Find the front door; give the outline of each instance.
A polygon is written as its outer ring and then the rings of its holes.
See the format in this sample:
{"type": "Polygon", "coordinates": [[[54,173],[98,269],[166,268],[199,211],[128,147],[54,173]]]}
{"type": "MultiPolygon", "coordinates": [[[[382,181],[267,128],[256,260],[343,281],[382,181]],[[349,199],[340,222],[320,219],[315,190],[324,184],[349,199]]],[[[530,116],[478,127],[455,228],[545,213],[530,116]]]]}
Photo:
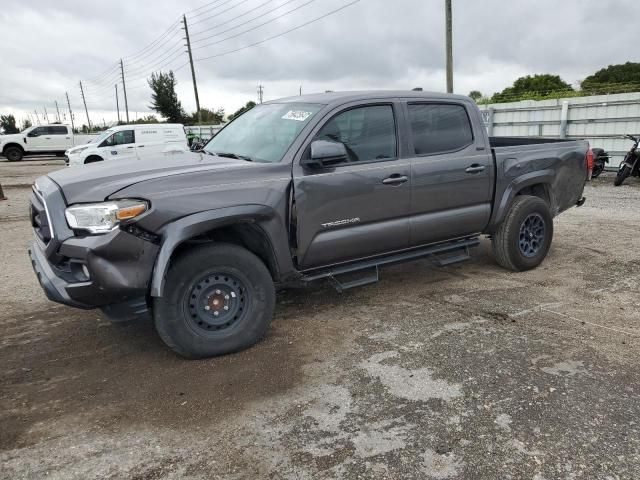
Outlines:
{"type": "Polygon", "coordinates": [[[104,160],[129,160],[137,158],[135,142],[135,135],[134,130],[124,130],[116,132],[102,142],[99,147],[100,155],[104,160]]]}
{"type": "Polygon", "coordinates": [[[462,103],[433,103],[409,102],[406,106],[410,133],[410,142],[412,186],[411,213],[411,245],[416,246],[481,232],[486,226],[491,214],[493,167],[491,154],[484,142],[485,136],[482,132],[474,132],[470,120],[468,108],[462,103]]]}
{"type": "Polygon", "coordinates": [[[51,138],[47,126],[38,126],[26,135],[26,150],[32,152],[37,152],[50,150],[51,138]]]}
{"type": "Polygon", "coordinates": [[[354,105],[334,112],[314,130],[302,155],[310,155],[310,142],[319,139],[343,143],[348,153],[348,161],[331,167],[323,168],[303,168],[299,158],[294,164],[293,177],[297,226],[297,259],[299,267],[304,270],[401,249],[408,247],[410,195],[410,162],[400,159],[397,123],[399,104],[354,105]]]}

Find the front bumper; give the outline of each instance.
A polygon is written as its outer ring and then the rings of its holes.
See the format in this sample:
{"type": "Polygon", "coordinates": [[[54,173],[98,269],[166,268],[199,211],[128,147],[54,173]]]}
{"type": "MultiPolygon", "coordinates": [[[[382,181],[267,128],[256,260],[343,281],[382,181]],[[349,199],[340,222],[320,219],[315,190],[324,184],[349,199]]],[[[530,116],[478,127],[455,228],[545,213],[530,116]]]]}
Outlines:
{"type": "Polygon", "coordinates": [[[67,305],[80,308],[93,308],[138,301],[146,297],[159,246],[121,230],[115,230],[103,235],[70,238],[62,242],[57,252],[58,261],[52,261],[46,257],[45,252],[37,240],[32,243],[29,249],[30,258],[35,272],[45,293],[50,300],[67,305]]]}
{"type": "Polygon", "coordinates": [[[116,229],[103,235],[77,236],[68,226],[64,217],[65,202],[61,192],[55,183],[46,177],[41,177],[37,182],[31,197],[30,215],[36,238],[29,248],[29,256],[36,275],[48,298],[53,301],[78,308],[101,308],[110,316],[126,317],[128,313],[139,313],[146,308],[146,298],[159,246],[137,235],[135,230],[116,229]]]}

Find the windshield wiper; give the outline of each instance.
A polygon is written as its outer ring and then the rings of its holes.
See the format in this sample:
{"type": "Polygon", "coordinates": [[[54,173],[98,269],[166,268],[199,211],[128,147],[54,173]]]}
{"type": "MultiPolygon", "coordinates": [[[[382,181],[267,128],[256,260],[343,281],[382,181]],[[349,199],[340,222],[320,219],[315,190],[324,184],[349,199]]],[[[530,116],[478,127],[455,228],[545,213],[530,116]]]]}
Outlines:
{"type": "Polygon", "coordinates": [[[215,155],[222,157],[228,158],[239,159],[252,162],[254,160],[250,157],[242,155],[238,155],[234,153],[228,152],[214,152],[215,155]]]}

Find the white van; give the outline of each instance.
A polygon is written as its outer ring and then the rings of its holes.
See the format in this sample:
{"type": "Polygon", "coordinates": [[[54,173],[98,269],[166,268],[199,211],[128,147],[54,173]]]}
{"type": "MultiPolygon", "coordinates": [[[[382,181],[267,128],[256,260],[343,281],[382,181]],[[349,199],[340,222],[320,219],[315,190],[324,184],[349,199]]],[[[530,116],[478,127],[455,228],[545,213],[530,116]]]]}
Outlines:
{"type": "Polygon", "coordinates": [[[110,160],[133,160],[170,152],[181,152],[189,150],[184,128],[182,124],[138,124],[134,125],[122,125],[110,128],[101,134],[90,143],[67,150],[65,154],[69,167],[110,160]]]}

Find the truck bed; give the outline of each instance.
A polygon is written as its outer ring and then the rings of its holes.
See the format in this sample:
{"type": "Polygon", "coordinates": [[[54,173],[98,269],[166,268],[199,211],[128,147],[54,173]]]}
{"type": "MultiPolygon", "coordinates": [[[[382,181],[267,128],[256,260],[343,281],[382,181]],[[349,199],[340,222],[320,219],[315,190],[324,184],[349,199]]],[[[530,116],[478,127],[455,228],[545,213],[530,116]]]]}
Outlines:
{"type": "Polygon", "coordinates": [[[549,137],[545,138],[535,137],[489,137],[489,141],[492,148],[497,147],[508,147],[528,145],[533,145],[554,143],[571,142],[576,140],[549,137]]]}

